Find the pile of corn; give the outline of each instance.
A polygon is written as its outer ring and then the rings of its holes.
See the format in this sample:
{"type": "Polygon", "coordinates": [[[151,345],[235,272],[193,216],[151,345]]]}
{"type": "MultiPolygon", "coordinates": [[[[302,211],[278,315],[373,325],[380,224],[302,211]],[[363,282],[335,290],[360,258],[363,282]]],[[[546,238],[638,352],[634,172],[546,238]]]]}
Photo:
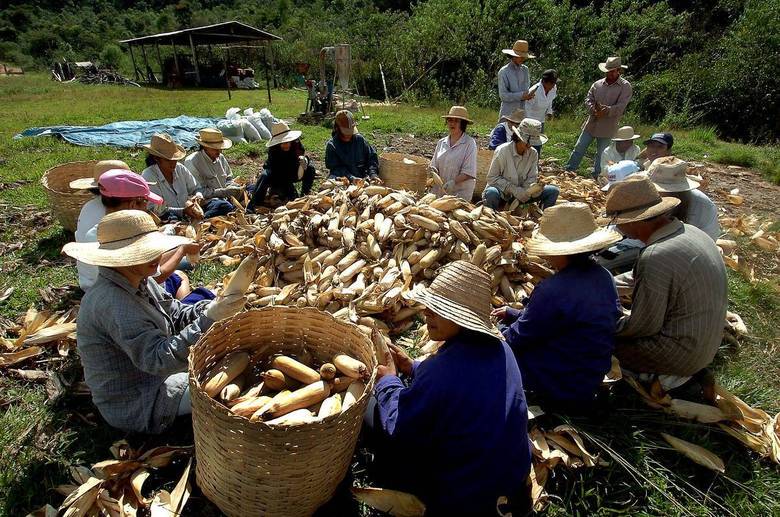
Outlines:
{"type": "Polygon", "coordinates": [[[539,215],[536,207],[525,208],[525,215],[514,215],[471,204],[453,196],[437,198],[430,193],[421,197],[375,185],[343,187],[328,183],[319,193],[298,199],[262,216],[235,215],[206,221],[196,231],[204,245],[200,258],[218,260],[226,265],[236,265],[245,256],[256,253],[262,256],[262,265],[249,285],[248,300],[251,306],[285,305],[317,308],[358,324],[369,336],[376,329],[385,337],[402,333],[414,324],[422,307],[411,301],[409,294],[415,289],[428,284],[440,266],[458,259],[468,260],[480,266],[493,276],[493,306],[519,306],[519,301],[530,294],[535,284],[552,273],[538,258],[527,255],[519,237],[528,237],[537,224],[531,217],[539,215]]]}
{"type": "Polygon", "coordinates": [[[364,392],[370,373],[365,364],[345,354],[336,355],[331,362],[322,363],[317,369],[311,368],[311,357],[295,358],[283,355],[278,355],[267,360],[255,362],[248,352],[238,351],[227,355],[203,376],[200,385],[208,395],[222,402],[234,414],[255,421],[264,421],[270,425],[296,425],[313,422],[344,412],[356,402],[364,392]]]}

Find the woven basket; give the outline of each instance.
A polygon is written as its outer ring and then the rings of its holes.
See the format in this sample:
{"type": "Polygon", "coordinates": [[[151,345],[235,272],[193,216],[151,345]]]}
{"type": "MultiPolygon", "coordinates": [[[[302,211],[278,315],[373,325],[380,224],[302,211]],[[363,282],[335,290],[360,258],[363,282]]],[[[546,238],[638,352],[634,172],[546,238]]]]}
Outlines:
{"type": "Polygon", "coordinates": [[[80,211],[83,205],[94,196],[87,190],[74,190],[69,187],[69,183],[75,179],[93,177],[93,168],[97,161],[82,161],[62,164],[48,169],[40,180],[47,195],[53,216],[57,219],[65,230],[75,232],[80,211]]]}
{"type": "Polygon", "coordinates": [[[429,160],[420,156],[398,153],[383,153],[379,158],[379,175],[387,187],[399,190],[407,190],[421,194],[425,191],[428,172],[429,160]],[[408,164],[403,161],[405,158],[414,162],[414,164],[408,164]]]}
{"type": "Polygon", "coordinates": [[[221,404],[211,398],[201,389],[197,379],[227,353],[239,349],[251,352],[253,361],[262,364],[275,354],[281,353],[298,356],[310,352],[315,363],[330,362],[337,353],[346,353],[365,363],[374,371],[377,363],[371,341],[355,325],[336,319],[329,314],[312,308],[298,308],[277,306],[248,311],[213,325],[191,350],[189,358],[189,383],[192,401],[192,417],[197,460],[196,469],[197,482],[204,494],[228,516],[308,516],[331,498],[349,467],[375,378],[375,372],[357,403],[341,414],[313,423],[287,427],[272,426],[233,415],[221,404]]]}
{"type": "Polygon", "coordinates": [[[477,175],[475,187],[473,195],[474,199],[482,199],[482,194],[486,186],[488,172],[494,155],[494,151],[487,149],[479,149],[477,157],[477,175]]]}

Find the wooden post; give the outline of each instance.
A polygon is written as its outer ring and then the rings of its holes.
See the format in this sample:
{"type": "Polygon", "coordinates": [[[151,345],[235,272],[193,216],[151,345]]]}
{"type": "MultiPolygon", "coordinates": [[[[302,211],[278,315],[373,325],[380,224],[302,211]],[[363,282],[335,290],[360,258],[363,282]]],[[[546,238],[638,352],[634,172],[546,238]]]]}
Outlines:
{"type": "Polygon", "coordinates": [[[139,82],[140,80],[138,75],[138,71],[135,59],[134,57],[133,48],[132,44],[129,44],[129,48],[132,62],[134,69],[134,71],[136,82],[139,82]]]}
{"type": "Polygon", "coordinates": [[[269,76],[268,55],[268,50],[271,42],[267,42],[265,47],[264,58],[264,66],[265,70],[266,80],[268,99],[268,103],[271,104],[272,102],[271,97],[270,80],[269,76]]]}
{"type": "Polygon", "coordinates": [[[142,52],[142,53],[144,60],[145,67],[144,74],[145,79],[146,77],[146,82],[151,82],[149,76],[150,67],[149,66],[147,56],[145,50],[145,45],[141,44],[143,45],[140,45],[142,52]]]}
{"type": "Polygon", "coordinates": [[[177,75],[182,83],[183,85],[183,78],[181,75],[181,73],[178,60],[175,42],[173,39],[171,41],[172,43],[174,59],[175,63],[175,67],[177,75]]]}
{"type": "Polygon", "coordinates": [[[201,86],[201,82],[198,62],[198,58],[192,36],[191,32],[189,35],[189,39],[191,50],[193,57],[195,68],[197,86],[201,86]]]}
{"type": "MultiPolygon", "coordinates": [[[[274,50],[272,46],[272,43],[269,39],[268,44],[268,48],[270,49],[271,61],[270,60],[271,71],[273,82],[274,89],[278,88],[276,75],[275,74],[275,61],[274,50]]],[[[270,98],[269,101],[270,104],[270,98]]]]}
{"type": "Polygon", "coordinates": [[[155,42],[156,52],[160,69],[160,84],[163,84],[164,80],[164,66],[162,61],[158,42],[156,40],[155,42]]]}
{"type": "Polygon", "coordinates": [[[383,71],[382,63],[379,63],[380,74],[381,76],[384,94],[386,103],[389,103],[389,99],[385,78],[383,71]]]}
{"type": "Polygon", "coordinates": [[[225,47],[225,56],[224,60],[225,74],[226,84],[229,100],[231,99],[230,80],[229,72],[228,68],[229,62],[229,47],[225,47]]]}

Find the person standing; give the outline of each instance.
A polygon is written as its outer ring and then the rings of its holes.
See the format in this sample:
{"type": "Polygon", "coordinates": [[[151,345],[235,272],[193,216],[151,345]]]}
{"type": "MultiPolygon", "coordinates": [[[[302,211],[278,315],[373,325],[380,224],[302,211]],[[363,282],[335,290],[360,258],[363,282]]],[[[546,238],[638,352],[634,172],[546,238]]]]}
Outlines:
{"type": "Polygon", "coordinates": [[[473,122],[469,117],[467,109],[462,106],[452,106],[447,114],[441,117],[445,119],[449,134],[438,142],[431,161],[430,165],[440,176],[444,183],[443,187],[435,186],[432,192],[438,196],[449,194],[471,201],[476,182],[477,168],[477,144],[473,137],[466,133],[467,125],[473,122]]]}
{"type": "MultiPolygon", "coordinates": [[[[542,125],[542,132],[544,132],[545,125],[545,121],[553,115],[552,104],[557,95],[558,72],[552,68],[544,71],[539,82],[532,86],[530,90],[534,97],[525,102],[526,117],[539,121],[542,125]]],[[[542,144],[534,147],[541,158],[542,144]]]]}
{"type": "Polygon", "coordinates": [[[565,167],[568,171],[575,171],[579,166],[587,149],[593,140],[597,140],[597,148],[594,166],[593,177],[596,178],[600,172],[602,155],[616,131],[620,120],[632,96],[632,85],[620,75],[628,67],[623,65],[620,57],[608,57],[605,63],[599,63],[599,69],[605,74],[604,78],[593,83],[587,95],[585,103],[589,116],[582,128],[580,135],[565,167]]]}
{"type": "Polygon", "coordinates": [[[524,108],[525,101],[533,98],[533,94],[529,93],[530,79],[528,67],[523,63],[528,59],[532,59],[536,57],[529,53],[529,46],[527,40],[517,40],[510,49],[502,49],[503,53],[509,56],[510,62],[503,66],[498,73],[498,91],[501,102],[499,118],[512,114],[515,110],[524,108]]]}

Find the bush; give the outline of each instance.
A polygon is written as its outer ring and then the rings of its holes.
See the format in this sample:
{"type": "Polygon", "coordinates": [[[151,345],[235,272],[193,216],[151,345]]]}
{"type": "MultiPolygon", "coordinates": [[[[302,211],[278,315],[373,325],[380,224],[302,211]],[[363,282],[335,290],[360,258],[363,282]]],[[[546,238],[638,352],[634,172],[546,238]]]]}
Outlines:
{"type": "Polygon", "coordinates": [[[117,70],[121,69],[123,64],[125,63],[126,57],[121,48],[114,44],[110,43],[105,45],[99,55],[100,62],[101,66],[117,70]]]}

